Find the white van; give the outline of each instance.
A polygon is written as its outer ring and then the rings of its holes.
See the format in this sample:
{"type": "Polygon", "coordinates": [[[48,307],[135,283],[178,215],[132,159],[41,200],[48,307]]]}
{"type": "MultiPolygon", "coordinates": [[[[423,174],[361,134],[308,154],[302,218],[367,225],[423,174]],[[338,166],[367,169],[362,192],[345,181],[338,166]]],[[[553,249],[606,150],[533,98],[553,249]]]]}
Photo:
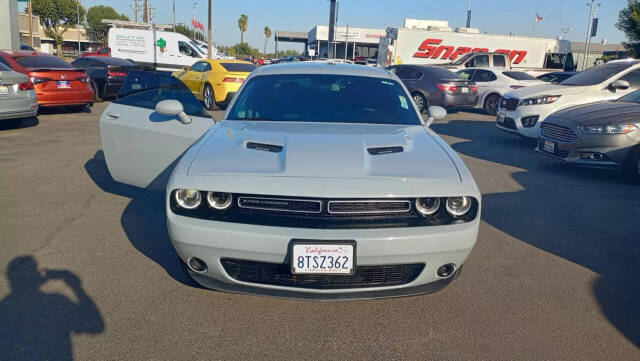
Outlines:
{"type": "Polygon", "coordinates": [[[206,58],[206,55],[194,46],[191,39],[179,33],[162,31],[113,27],[109,29],[108,40],[108,45],[111,49],[111,56],[121,58],[133,60],[139,65],[151,67],[160,71],[174,71],[185,66],[190,66],[200,59],[206,58]]]}

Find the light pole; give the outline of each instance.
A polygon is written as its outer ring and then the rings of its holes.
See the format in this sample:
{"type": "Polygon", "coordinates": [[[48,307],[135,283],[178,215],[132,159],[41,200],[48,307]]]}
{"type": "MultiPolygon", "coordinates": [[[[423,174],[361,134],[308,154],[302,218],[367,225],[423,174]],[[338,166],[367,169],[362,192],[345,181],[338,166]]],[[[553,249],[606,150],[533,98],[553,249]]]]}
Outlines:
{"type": "Polygon", "coordinates": [[[208,30],[207,51],[207,55],[208,59],[211,59],[212,53],[212,1],[208,0],[208,30]]]}
{"type": "Polygon", "coordinates": [[[599,3],[595,4],[596,0],[592,0],[585,4],[590,7],[589,13],[589,17],[587,31],[587,36],[585,42],[585,51],[583,61],[583,68],[582,70],[586,69],[587,59],[589,54],[591,39],[592,26],[595,15],[596,10],[601,7],[601,3],[599,3]],[[596,6],[594,7],[594,3],[596,6]]]}
{"type": "Polygon", "coordinates": [[[471,24],[471,0],[465,0],[467,4],[467,14],[466,27],[469,28],[470,28],[471,24]]]}
{"type": "Polygon", "coordinates": [[[81,49],[80,29],[80,13],[79,9],[80,5],[80,0],[78,0],[77,3],[77,27],[78,45],[78,55],[80,55],[81,49]]]}
{"type": "Polygon", "coordinates": [[[194,1],[193,4],[193,15],[192,19],[193,33],[193,37],[195,40],[196,36],[196,29],[194,21],[195,21],[196,15],[196,9],[199,5],[200,4],[196,1],[194,1]]]}

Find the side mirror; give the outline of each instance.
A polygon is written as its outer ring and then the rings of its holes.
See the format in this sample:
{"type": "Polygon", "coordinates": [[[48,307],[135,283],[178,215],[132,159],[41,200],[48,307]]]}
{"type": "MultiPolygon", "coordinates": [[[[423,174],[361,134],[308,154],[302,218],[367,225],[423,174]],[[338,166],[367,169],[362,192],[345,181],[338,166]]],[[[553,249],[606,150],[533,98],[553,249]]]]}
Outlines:
{"type": "Polygon", "coordinates": [[[630,86],[629,82],[625,80],[620,80],[620,79],[615,81],[609,85],[609,90],[614,91],[615,91],[619,89],[621,90],[625,90],[629,88],[630,86]]]}
{"type": "Polygon", "coordinates": [[[155,108],[156,112],[162,115],[169,116],[177,116],[183,124],[188,124],[192,121],[190,117],[185,113],[182,105],[179,101],[175,100],[164,100],[159,102],[158,102],[155,108]]]}
{"type": "Polygon", "coordinates": [[[429,116],[425,123],[425,126],[429,127],[435,120],[440,120],[445,118],[447,114],[447,112],[443,107],[437,106],[429,106],[428,109],[428,114],[429,116]]]}

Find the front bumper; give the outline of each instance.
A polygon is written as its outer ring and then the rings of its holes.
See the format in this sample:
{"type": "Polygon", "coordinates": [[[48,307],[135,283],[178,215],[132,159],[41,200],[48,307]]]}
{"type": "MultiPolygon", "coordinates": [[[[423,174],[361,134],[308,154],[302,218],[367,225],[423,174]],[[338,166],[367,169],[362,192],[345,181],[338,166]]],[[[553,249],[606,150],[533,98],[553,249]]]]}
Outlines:
{"type": "Polygon", "coordinates": [[[280,296],[319,299],[343,299],[389,297],[433,292],[444,288],[455,275],[445,279],[438,277],[436,271],[442,264],[453,263],[460,269],[476,242],[480,216],[471,222],[453,225],[380,229],[311,229],[261,226],[205,220],[179,216],[168,210],[167,219],[169,234],[176,251],[185,263],[190,257],[198,257],[207,263],[208,269],[202,274],[190,272],[195,280],[203,286],[219,290],[280,296]],[[356,252],[356,262],[358,266],[371,266],[424,263],[425,267],[413,281],[400,285],[356,288],[318,289],[243,282],[232,278],[225,270],[221,262],[223,258],[283,264],[288,264],[288,247],[292,239],[323,240],[353,240],[357,243],[356,252]]]}
{"type": "Polygon", "coordinates": [[[510,111],[504,109],[500,107],[496,116],[497,126],[499,129],[507,132],[518,134],[531,138],[538,138],[540,125],[546,118],[550,114],[550,110],[544,105],[538,105],[534,106],[518,106],[516,110],[510,111]],[[523,119],[528,117],[537,117],[537,120],[533,126],[525,127],[523,124],[523,119]],[[501,115],[503,115],[504,122],[500,122],[501,115]]]}
{"type": "Polygon", "coordinates": [[[606,135],[602,134],[585,134],[577,131],[578,137],[577,141],[573,143],[560,142],[557,140],[540,135],[535,150],[540,154],[547,156],[569,163],[584,166],[607,168],[618,168],[623,166],[629,154],[640,142],[637,135],[627,134],[606,135]],[[554,151],[545,150],[545,141],[553,143],[554,151]],[[587,156],[592,154],[596,155],[600,159],[595,159],[587,156]]]}

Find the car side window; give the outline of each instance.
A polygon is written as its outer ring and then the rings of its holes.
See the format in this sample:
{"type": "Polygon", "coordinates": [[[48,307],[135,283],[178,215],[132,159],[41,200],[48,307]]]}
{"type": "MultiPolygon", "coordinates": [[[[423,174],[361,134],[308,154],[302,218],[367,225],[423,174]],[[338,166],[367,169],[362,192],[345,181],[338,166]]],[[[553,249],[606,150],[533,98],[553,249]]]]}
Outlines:
{"type": "Polygon", "coordinates": [[[625,75],[621,78],[619,79],[628,81],[630,85],[630,88],[636,89],[640,89],[640,70],[635,70],[625,75]]]}
{"type": "Polygon", "coordinates": [[[396,70],[395,74],[401,79],[410,79],[410,75],[411,71],[409,68],[405,67],[397,67],[396,70]]]}
{"type": "Polygon", "coordinates": [[[463,78],[463,79],[468,80],[472,79],[473,73],[474,75],[475,70],[474,70],[468,69],[470,70],[464,70],[457,73],[459,75],[463,78]]]}
{"type": "Polygon", "coordinates": [[[493,55],[493,66],[496,67],[501,68],[505,68],[506,66],[505,61],[505,57],[501,55],[493,55]]]}
{"type": "Polygon", "coordinates": [[[478,55],[465,64],[465,66],[470,67],[488,67],[489,65],[489,56],[487,55],[478,55]]]}
{"type": "Polygon", "coordinates": [[[199,57],[195,51],[189,44],[185,42],[179,41],[178,44],[179,48],[179,52],[183,55],[191,57],[199,57]]]}
{"type": "Polygon", "coordinates": [[[473,77],[473,80],[477,82],[488,82],[493,81],[497,79],[496,75],[493,72],[485,70],[476,70],[476,71],[473,77]]]}
{"type": "Polygon", "coordinates": [[[190,70],[193,71],[198,72],[202,72],[206,71],[206,65],[210,65],[206,62],[201,62],[198,62],[191,66],[190,70]]]}
{"type": "Polygon", "coordinates": [[[409,79],[413,79],[416,80],[421,78],[423,74],[422,73],[420,70],[416,69],[411,69],[409,75],[409,79]]]}
{"type": "Polygon", "coordinates": [[[108,54],[109,50],[108,48],[103,48],[99,50],[99,53],[104,54],[108,54]]]}
{"type": "MultiPolygon", "coordinates": [[[[77,67],[86,67],[87,65],[86,59],[77,59],[71,63],[72,66],[77,67]]],[[[1,57],[0,59],[2,59],[1,57]]]]}
{"type": "Polygon", "coordinates": [[[158,102],[170,99],[179,101],[183,105],[184,111],[188,115],[211,118],[211,117],[202,104],[186,86],[183,82],[169,74],[147,71],[132,71],[127,76],[114,103],[149,109],[154,109],[158,102]]]}

